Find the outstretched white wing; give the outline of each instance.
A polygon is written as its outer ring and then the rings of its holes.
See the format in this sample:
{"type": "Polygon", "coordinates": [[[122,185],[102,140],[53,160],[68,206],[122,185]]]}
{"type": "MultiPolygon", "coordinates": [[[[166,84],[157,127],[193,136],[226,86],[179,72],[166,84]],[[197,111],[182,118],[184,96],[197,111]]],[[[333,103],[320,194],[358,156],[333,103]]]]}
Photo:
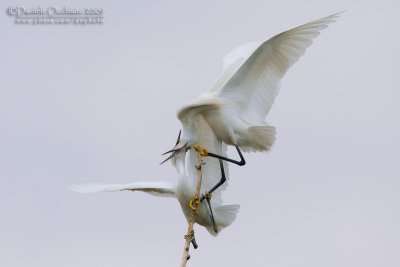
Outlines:
{"type": "Polygon", "coordinates": [[[165,182],[159,181],[161,182],[138,182],[127,184],[107,184],[97,183],[83,184],[73,185],[69,188],[78,193],[88,193],[105,192],[126,191],[124,190],[136,191],[140,191],[148,193],[156,196],[175,197],[175,187],[172,183],[165,182]]]}
{"type": "Polygon", "coordinates": [[[228,54],[223,58],[223,71],[214,84],[210,91],[215,91],[223,87],[226,83],[238,70],[241,66],[262,43],[263,42],[248,42],[234,49],[228,54]]]}
{"type": "Polygon", "coordinates": [[[219,97],[233,101],[236,105],[238,114],[247,121],[252,124],[256,125],[264,123],[265,117],[268,113],[279,90],[280,81],[289,68],[293,64],[304,54],[306,49],[312,44],[312,39],[318,36],[321,30],[324,29],[338,17],[338,13],[330,16],[308,23],[279,34],[262,43],[255,49],[256,43],[247,44],[236,49],[230,53],[224,61],[224,71],[220,78],[211,90],[219,97]]]}
{"type": "MultiPolygon", "coordinates": [[[[209,126],[200,114],[195,120],[196,126],[196,130],[199,135],[199,139],[197,143],[208,151],[219,155],[226,156],[226,145],[219,140],[218,140],[209,126]]],[[[208,191],[218,183],[221,179],[221,172],[219,160],[212,157],[203,157],[203,162],[205,163],[202,167],[202,178],[201,193],[203,194],[208,191]]],[[[197,153],[192,147],[188,153],[186,165],[188,176],[192,181],[197,182],[197,171],[196,166],[198,162],[197,157],[197,153]]],[[[214,192],[213,191],[211,204],[216,205],[221,205],[222,203],[221,192],[227,187],[228,181],[227,181],[214,192]]],[[[223,162],[226,180],[229,176],[228,164],[224,161],[223,162]]]]}

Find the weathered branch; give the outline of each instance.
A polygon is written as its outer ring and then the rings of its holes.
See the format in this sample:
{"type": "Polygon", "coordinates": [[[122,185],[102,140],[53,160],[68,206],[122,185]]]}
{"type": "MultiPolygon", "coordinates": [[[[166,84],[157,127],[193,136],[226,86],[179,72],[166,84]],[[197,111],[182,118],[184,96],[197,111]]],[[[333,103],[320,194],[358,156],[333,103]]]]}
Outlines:
{"type": "Polygon", "coordinates": [[[201,202],[199,201],[200,191],[202,179],[202,157],[204,153],[204,149],[197,145],[195,145],[194,148],[197,153],[197,157],[198,161],[196,166],[198,178],[197,183],[195,194],[189,204],[190,208],[192,209],[189,218],[187,234],[185,236],[185,243],[183,252],[182,261],[180,266],[185,267],[190,257],[189,251],[190,247],[190,243],[192,242],[196,249],[197,247],[194,237],[194,231],[193,227],[195,222],[195,216],[197,207],[201,202]]]}

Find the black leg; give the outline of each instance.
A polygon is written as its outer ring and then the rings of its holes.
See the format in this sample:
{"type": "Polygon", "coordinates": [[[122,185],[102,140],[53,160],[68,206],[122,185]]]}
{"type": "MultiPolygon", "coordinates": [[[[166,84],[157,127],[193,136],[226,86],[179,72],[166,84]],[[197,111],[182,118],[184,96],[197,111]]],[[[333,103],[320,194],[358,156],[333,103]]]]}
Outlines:
{"type": "Polygon", "coordinates": [[[238,146],[236,144],[235,146],[237,151],[240,157],[240,161],[238,161],[222,156],[212,153],[210,153],[209,151],[208,156],[213,157],[227,161],[233,163],[237,165],[242,166],[246,164],[246,162],[238,146]]]}
{"type": "Polygon", "coordinates": [[[191,241],[192,244],[195,250],[196,248],[197,250],[198,246],[196,240],[193,234],[193,237],[191,241]]]}
{"type": "Polygon", "coordinates": [[[222,160],[223,160],[242,166],[246,164],[246,162],[238,146],[236,144],[235,146],[240,157],[240,161],[238,161],[222,156],[212,153],[207,152],[207,156],[218,158],[219,160],[221,172],[221,178],[219,182],[211,189],[207,192],[200,198],[200,202],[201,202],[205,199],[206,199],[210,210],[210,216],[213,224],[214,230],[217,234],[217,229],[214,218],[212,208],[210,203],[211,197],[211,193],[212,193],[223,184],[226,180],[226,178],[222,160]]]}
{"type": "Polygon", "coordinates": [[[210,215],[212,222],[214,230],[217,234],[218,231],[216,226],[214,217],[210,201],[211,199],[211,193],[213,192],[219,187],[226,181],[226,178],[223,166],[223,163],[221,159],[219,159],[220,166],[221,172],[221,179],[213,188],[200,198],[200,202],[201,202],[205,199],[206,199],[210,210],[210,215]]]}
{"type": "Polygon", "coordinates": [[[207,197],[206,200],[208,204],[210,212],[210,216],[213,226],[215,232],[218,233],[218,229],[217,229],[214,217],[213,212],[210,201],[212,199],[209,197],[207,197]]]}
{"type": "MultiPolygon", "coordinates": [[[[210,194],[213,193],[216,189],[220,187],[226,180],[225,171],[224,173],[223,163],[221,159],[219,159],[220,166],[221,172],[221,178],[219,182],[211,189],[206,193],[210,194]]],[[[203,201],[206,197],[204,194],[200,199],[200,201],[203,201]]]]}

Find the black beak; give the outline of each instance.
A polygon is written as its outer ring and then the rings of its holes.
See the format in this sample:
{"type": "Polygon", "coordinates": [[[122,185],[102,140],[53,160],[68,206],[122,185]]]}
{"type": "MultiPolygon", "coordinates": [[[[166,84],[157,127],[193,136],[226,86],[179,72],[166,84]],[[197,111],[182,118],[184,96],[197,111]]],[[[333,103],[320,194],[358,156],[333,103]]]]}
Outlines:
{"type": "Polygon", "coordinates": [[[172,152],[176,152],[178,150],[176,149],[172,149],[162,154],[163,155],[165,155],[172,152]]]}
{"type": "Polygon", "coordinates": [[[179,148],[178,145],[180,141],[181,134],[181,130],[180,129],[176,143],[173,149],[170,150],[162,154],[163,155],[165,155],[172,152],[172,154],[166,159],[162,162],[161,161],[160,165],[171,159],[173,157],[174,157],[178,150],[179,150],[186,145],[186,144],[182,146],[180,144],[179,148]]]}
{"type": "Polygon", "coordinates": [[[174,157],[177,152],[176,150],[172,150],[170,151],[163,154],[163,155],[170,152],[174,152],[172,154],[159,164],[161,165],[167,161],[174,157]]]}

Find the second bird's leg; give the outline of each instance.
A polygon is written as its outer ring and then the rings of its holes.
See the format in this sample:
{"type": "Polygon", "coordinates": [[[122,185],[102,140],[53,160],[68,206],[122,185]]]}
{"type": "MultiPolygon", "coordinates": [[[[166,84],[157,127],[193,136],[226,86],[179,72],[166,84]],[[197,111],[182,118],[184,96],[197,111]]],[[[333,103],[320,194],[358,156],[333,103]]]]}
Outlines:
{"type": "Polygon", "coordinates": [[[219,182],[211,189],[204,195],[200,198],[200,201],[203,201],[207,196],[207,194],[210,195],[226,181],[225,171],[224,170],[223,163],[221,159],[219,159],[220,166],[221,172],[221,178],[219,182]]]}
{"type": "Polygon", "coordinates": [[[214,231],[217,233],[217,228],[216,226],[214,217],[210,201],[211,199],[211,194],[226,181],[226,179],[225,172],[223,167],[223,163],[221,159],[219,159],[220,166],[221,172],[221,180],[211,189],[207,192],[200,198],[200,202],[201,202],[205,199],[206,199],[210,210],[210,214],[211,220],[213,224],[214,231]]]}
{"type": "Polygon", "coordinates": [[[206,200],[210,210],[210,216],[213,226],[213,230],[214,228],[215,233],[218,233],[218,229],[217,229],[214,217],[213,212],[210,201],[211,200],[211,195],[209,195],[210,197],[206,197],[206,200]]]}
{"type": "Polygon", "coordinates": [[[197,250],[198,246],[196,240],[193,234],[193,237],[191,241],[192,244],[195,250],[196,248],[197,250]]]}
{"type": "Polygon", "coordinates": [[[201,203],[204,199],[207,199],[207,202],[209,206],[210,212],[210,216],[213,224],[214,230],[217,234],[217,229],[214,218],[212,208],[210,203],[211,197],[212,192],[213,192],[223,184],[226,180],[226,178],[222,160],[224,160],[233,163],[237,165],[242,166],[246,164],[246,162],[238,146],[236,144],[235,147],[240,157],[240,161],[235,160],[213,153],[211,153],[205,150],[203,151],[204,155],[202,156],[208,156],[216,158],[220,159],[219,160],[221,172],[221,179],[211,190],[207,192],[199,199],[201,203]]]}
{"type": "Polygon", "coordinates": [[[209,156],[214,157],[219,159],[220,166],[221,172],[221,179],[210,191],[206,192],[206,196],[204,194],[200,199],[200,201],[202,201],[206,198],[207,194],[209,194],[209,195],[222,185],[226,180],[226,178],[222,160],[237,164],[237,165],[242,166],[246,164],[246,162],[238,146],[236,145],[235,145],[241,160],[239,161],[234,160],[220,155],[209,152],[207,152],[207,156],[209,156]]]}

